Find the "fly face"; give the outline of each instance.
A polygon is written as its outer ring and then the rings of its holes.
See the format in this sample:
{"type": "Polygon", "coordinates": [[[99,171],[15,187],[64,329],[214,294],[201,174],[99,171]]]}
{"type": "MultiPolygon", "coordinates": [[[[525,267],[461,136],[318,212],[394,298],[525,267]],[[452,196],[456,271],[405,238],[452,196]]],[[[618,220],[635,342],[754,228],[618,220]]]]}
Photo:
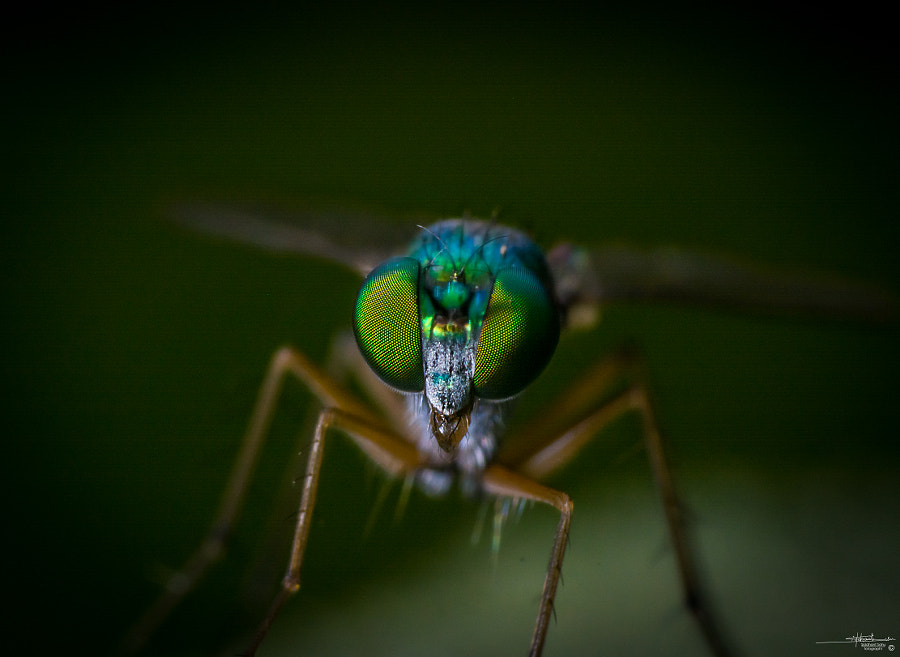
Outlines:
{"type": "Polygon", "coordinates": [[[512,229],[472,220],[446,220],[429,227],[412,245],[408,256],[393,258],[375,268],[366,278],[358,295],[353,327],[360,350],[371,368],[387,384],[401,391],[423,394],[428,406],[430,432],[442,451],[452,454],[469,430],[473,407],[477,400],[500,401],[516,396],[535,379],[549,362],[559,338],[560,321],[543,252],[523,234],[512,229]]]}
{"type": "Polygon", "coordinates": [[[474,400],[473,383],[476,347],[471,335],[471,323],[467,316],[452,320],[443,315],[431,318],[430,332],[423,334],[423,363],[425,387],[424,393],[430,408],[430,426],[432,434],[443,451],[449,453],[454,451],[468,430],[474,400]]]}

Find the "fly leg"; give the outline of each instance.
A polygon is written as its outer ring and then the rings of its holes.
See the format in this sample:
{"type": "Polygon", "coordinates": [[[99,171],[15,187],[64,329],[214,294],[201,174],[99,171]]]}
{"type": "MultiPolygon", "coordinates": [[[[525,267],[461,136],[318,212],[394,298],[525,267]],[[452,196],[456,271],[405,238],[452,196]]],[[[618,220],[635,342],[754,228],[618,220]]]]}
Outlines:
{"type": "Polygon", "coordinates": [[[228,537],[236,521],[276,407],[285,378],[289,374],[302,381],[326,407],[340,409],[376,426],[381,426],[381,421],[301,353],[290,347],[281,347],[272,357],[239,451],[222,497],[214,520],[203,541],[178,572],[169,578],[161,594],[132,627],[119,646],[119,654],[128,655],[136,653],[184,597],[193,589],[209,568],[223,554],[228,537]]]}
{"type": "Polygon", "coordinates": [[[307,466],[288,567],[282,582],[282,587],[272,604],[266,617],[261,624],[253,641],[244,654],[249,657],[254,655],[282,607],[299,590],[301,564],[307,541],[320,473],[325,436],[329,429],[338,429],[346,433],[359,448],[391,477],[397,477],[417,469],[420,465],[418,454],[413,446],[389,430],[381,428],[368,417],[360,417],[339,408],[331,407],[321,412],[309,450],[307,466]]]}
{"type": "Polygon", "coordinates": [[[547,504],[557,509],[561,513],[556,532],[550,560],[544,582],[539,610],[529,652],[529,657],[540,657],[545,640],[550,618],[553,612],[553,602],[560,577],[563,557],[567,545],[573,505],[571,498],[567,494],[547,487],[527,477],[499,465],[492,465],[485,470],[482,481],[483,489],[486,493],[499,496],[530,500],[547,504]]]}
{"type": "MultiPolygon", "coordinates": [[[[726,657],[731,653],[704,600],[680,503],[646,388],[641,379],[638,358],[633,354],[623,351],[600,363],[575,389],[575,393],[561,401],[552,417],[546,416],[535,429],[541,433],[563,418],[581,417],[562,432],[546,434],[555,437],[542,441],[543,446],[514,462],[513,469],[530,480],[540,480],[568,462],[607,425],[628,412],[637,412],[641,417],[644,441],[655,483],[663,505],[669,533],[673,543],[685,604],[695,619],[712,654],[718,657],[726,657]]],[[[531,650],[531,655],[539,655],[544,637],[551,607],[559,573],[557,559],[561,560],[564,547],[557,546],[563,526],[561,521],[554,546],[531,650]]]]}

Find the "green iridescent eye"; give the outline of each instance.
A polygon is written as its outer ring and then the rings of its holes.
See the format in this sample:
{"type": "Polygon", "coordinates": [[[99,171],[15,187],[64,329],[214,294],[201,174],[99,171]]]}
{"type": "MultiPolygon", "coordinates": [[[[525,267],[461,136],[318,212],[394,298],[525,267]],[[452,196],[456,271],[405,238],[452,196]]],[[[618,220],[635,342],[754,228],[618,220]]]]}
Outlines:
{"type": "Polygon", "coordinates": [[[407,257],[400,257],[386,261],[373,270],[364,281],[358,294],[354,317],[354,331],[357,343],[365,359],[376,374],[391,387],[407,392],[418,392],[424,388],[421,330],[418,305],[418,282],[420,265],[417,260],[407,257]]]}
{"type": "Polygon", "coordinates": [[[540,280],[527,268],[513,267],[500,271],[496,277],[478,342],[474,377],[475,391],[480,398],[496,400],[508,398],[520,392],[537,377],[550,360],[558,341],[560,329],[558,313],[540,280]]]}

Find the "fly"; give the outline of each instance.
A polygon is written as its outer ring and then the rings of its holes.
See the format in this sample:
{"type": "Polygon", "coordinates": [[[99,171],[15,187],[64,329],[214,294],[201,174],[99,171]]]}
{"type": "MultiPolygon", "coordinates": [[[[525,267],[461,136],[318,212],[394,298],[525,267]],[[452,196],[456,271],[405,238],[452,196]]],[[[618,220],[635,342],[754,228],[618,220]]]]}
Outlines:
{"type": "Polygon", "coordinates": [[[302,561],[309,535],[325,442],[333,428],[341,430],[388,476],[411,479],[431,496],[445,495],[456,482],[469,497],[487,496],[514,503],[529,501],[550,505],[559,515],[528,653],[533,657],[542,654],[568,539],[574,503],[567,494],[540,483],[572,459],[602,428],[624,413],[638,413],[650,465],[662,503],[686,603],[714,656],[731,654],[705,602],[687,538],[682,511],[645,384],[633,354],[618,353],[596,365],[575,386],[578,394],[566,409],[553,409],[530,428],[529,451],[501,459],[499,449],[506,437],[505,430],[517,396],[539,376],[551,359],[563,330],[593,326],[600,304],[633,300],[674,301],[761,311],[884,322],[896,317],[895,299],[878,289],[838,279],[784,273],[731,260],[674,250],[638,251],[619,247],[588,249],[563,242],[545,253],[528,235],[514,228],[466,217],[420,226],[404,251],[386,251],[364,236],[352,247],[330,238],[350,222],[371,227],[373,222],[355,217],[309,214],[278,222],[246,211],[187,205],[177,210],[178,222],[201,232],[257,245],[264,249],[315,256],[342,264],[364,277],[353,309],[353,331],[360,358],[350,359],[350,375],[367,386],[373,372],[388,388],[373,391],[379,411],[352,394],[294,347],[282,347],[273,355],[216,518],[205,540],[125,639],[122,652],[134,653],[222,553],[237,516],[287,375],[307,385],[323,406],[310,444],[290,556],[282,587],[245,654],[254,655],[284,604],[299,590],[302,561]]]}

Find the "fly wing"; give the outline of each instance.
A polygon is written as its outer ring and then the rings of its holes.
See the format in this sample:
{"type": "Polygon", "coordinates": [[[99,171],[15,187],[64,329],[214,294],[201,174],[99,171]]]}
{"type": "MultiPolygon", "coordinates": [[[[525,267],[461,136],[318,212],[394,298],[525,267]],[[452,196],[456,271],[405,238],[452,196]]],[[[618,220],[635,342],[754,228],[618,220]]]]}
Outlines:
{"type": "Polygon", "coordinates": [[[548,261],[554,276],[557,299],[574,318],[589,316],[585,311],[608,303],[646,301],[698,305],[758,313],[856,320],[879,323],[897,320],[898,300],[890,293],[873,285],[847,280],[833,275],[798,272],[744,262],[737,258],[698,253],[672,247],[644,250],[618,245],[587,249],[564,243],[549,251],[548,261]]]}
{"type": "Polygon", "coordinates": [[[296,254],[324,259],[344,266],[364,276],[380,263],[403,250],[414,234],[410,228],[415,226],[416,221],[408,222],[402,226],[377,216],[351,211],[280,211],[269,209],[258,210],[198,203],[187,203],[173,206],[168,214],[176,224],[204,234],[254,246],[273,253],[296,254]]]}

